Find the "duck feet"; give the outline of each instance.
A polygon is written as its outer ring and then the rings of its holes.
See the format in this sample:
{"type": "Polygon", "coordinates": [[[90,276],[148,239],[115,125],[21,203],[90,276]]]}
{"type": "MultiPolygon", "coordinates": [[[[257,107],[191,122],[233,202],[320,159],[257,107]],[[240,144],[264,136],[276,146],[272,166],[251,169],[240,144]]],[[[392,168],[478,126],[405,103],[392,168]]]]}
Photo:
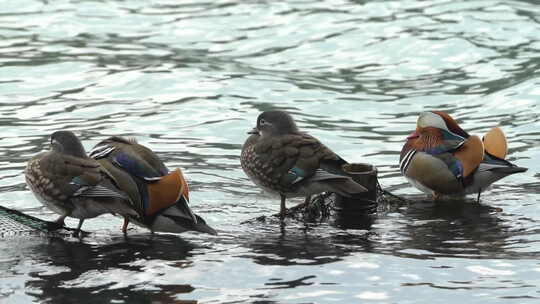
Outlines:
{"type": "Polygon", "coordinates": [[[78,225],[76,229],[79,231],[81,231],[81,228],[83,224],[84,220],[85,219],[80,219],[78,225]]]}
{"type": "Polygon", "coordinates": [[[477,196],[476,203],[479,204],[480,203],[481,189],[480,189],[477,196]]]}
{"type": "Polygon", "coordinates": [[[49,230],[57,230],[62,228],[65,226],[65,222],[64,221],[67,216],[68,215],[61,215],[59,218],[49,224],[48,227],[49,230]]]}
{"type": "Polygon", "coordinates": [[[123,234],[127,234],[127,228],[129,223],[129,219],[128,218],[124,218],[124,220],[123,225],[121,229],[123,233],[123,234]]]}
{"type": "Polygon", "coordinates": [[[283,221],[288,212],[287,208],[286,207],[285,200],[286,202],[286,196],[282,194],[280,195],[281,199],[280,209],[279,216],[281,221],[283,221]]]}

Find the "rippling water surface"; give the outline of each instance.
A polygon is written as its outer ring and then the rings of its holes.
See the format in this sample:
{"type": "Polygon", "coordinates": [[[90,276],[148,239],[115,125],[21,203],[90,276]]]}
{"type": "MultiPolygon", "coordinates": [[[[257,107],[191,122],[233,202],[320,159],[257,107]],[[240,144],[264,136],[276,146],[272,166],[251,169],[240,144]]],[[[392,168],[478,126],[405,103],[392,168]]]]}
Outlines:
{"type": "Polygon", "coordinates": [[[3,1],[0,12],[0,204],[48,220],[56,216],[40,205],[24,184],[23,170],[28,158],[47,148],[48,136],[57,129],[75,130],[87,149],[109,135],[133,136],[159,153],[169,167],[181,167],[190,178],[192,207],[221,233],[215,237],[195,234],[153,235],[142,229],[131,230],[127,239],[120,233],[121,219],[106,215],[86,222],[84,227],[92,234],[85,238],[12,238],[0,241],[0,301],[8,303],[174,303],[368,303],[538,303],[540,296],[540,162],[540,5],[535,1],[174,1],[3,1]],[[510,145],[509,160],[530,170],[502,180],[484,194],[480,206],[471,202],[391,204],[381,206],[376,216],[362,221],[356,229],[341,229],[334,222],[308,225],[291,222],[282,230],[275,222],[240,224],[247,220],[278,211],[278,201],[261,193],[245,176],[238,162],[241,146],[260,111],[277,108],[292,112],[302,129],[316,136],[349,161],[368,162],[378,166],[380,181],[384,188],[402,195],[418,194],[398,173],[397,162],[404,138],[414,129],[418,112],[434,109],[449,111],[471,133],[482,134],[498,123],[506,132],[510,145]]]}

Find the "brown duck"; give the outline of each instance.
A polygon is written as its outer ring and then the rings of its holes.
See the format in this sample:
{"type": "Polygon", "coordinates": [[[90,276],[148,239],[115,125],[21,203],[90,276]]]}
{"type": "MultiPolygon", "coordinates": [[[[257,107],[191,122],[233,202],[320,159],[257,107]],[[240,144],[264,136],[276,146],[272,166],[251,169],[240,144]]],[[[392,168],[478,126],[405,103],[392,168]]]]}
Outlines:
{"type": "Polygon", "coordinates": [[[50,137],[51,150],[37,155],[30,159],[25,170],[25,178],[28,185],[39,201],[60,216],[56,221],[59,225],[64,226],[64,220],[67,216],[80,219],[77,229],[80,229],[85,219],[92,218],[105,213],[124,214],[134,216],[138,215],[130,206],[130,200],[127,194],[116,187],[114,182],[96,160],[88,157],[79,139],[71,131],[56,131],[50,137]]]}
{"type": "Polygon", "coordinates": [[[342,166],[348,163],[312,136],[299,130],[291,116],[286,111],[265,111],[258,116],[256,127],[247,134],[251,134],[243,145],[241,156],[241,164],[244,171],[252,181],[266,191],[280,196],[281,200],[280,215],[284,216],[286,212],[286,206],[285,202],[287,197],[305,197],[305,203],[309,203],[311,195],[327,191],[338,193],[344,196],[348,196],[367,191],[365,187],[355,182],[344,173],[342,166]]]}

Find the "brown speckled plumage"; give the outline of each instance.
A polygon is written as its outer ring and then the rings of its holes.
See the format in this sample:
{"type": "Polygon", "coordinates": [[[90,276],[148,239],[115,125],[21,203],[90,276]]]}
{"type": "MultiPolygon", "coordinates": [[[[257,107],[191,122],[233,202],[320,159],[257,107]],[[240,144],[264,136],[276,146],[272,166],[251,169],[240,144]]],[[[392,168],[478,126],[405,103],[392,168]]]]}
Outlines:
{"type": "Polygon", "coordinates": [[[302,133],[277,136],[261,140],[259,135],[252,134],[244,146],[241,155],[241,163],[244,170],[249,177],[257,181],[261,186],[275,190],[276,192],[283,193],[295,192],[297,185],[287,178],[289,170],[293,167],[301,168],[305,172],[306,177],[314,175],[317,169],[321,168],[321,163],[341,162],[341,158],[309,134],[302,133]]]}
{"type": "Polygon", "coordinates": [[[285,213],[285,197],[304,196],[307,203],[311,194],[327,191],[337,192],[346,196],[351,194],[367,191],[364,187],[356,183],[343,172],[342,167],[347,162],[341,158],[311,135],[299,131],[290,115],[282,111],[269,111],[261,113],[257,120],[257,125],[251,132],[243,146],[240,159],[243,170],[253,182],[269,192],[279,194],[281,198],[281,215],[285,213]]]}
{"type": "Polygon", "coordinates": [[[30,159],[25,170],[25,179],[31,190],[39,201],[60,216],[57,220],[58,224],[63,224],[65,217],[69,216],[79,218],[79,229],[86,218],[91,218],[106,213],[114,213],[133,212],[128,209],[128,199],[126,195],[116,188],[96,160],[89,158],[86,154],[80,142],[72,132],[66,131],[57,131],[51,135],[51,150],[37,155],[30,159]]]}
{"type": "Polygon", "coordinates": [[[96,186],[102,178],[99,168],[99,164],[94,160],[89,158],[84,159],[80,159],[67,155],[62,155],[51,151],[37,155],[28,162],[25,172],[25,176],[27,183],[33,192],[42,197],[43,200],[55,203],[59,209],[66,213],[70,213],[74,208],[70,198],[79,188],[71,184],[72,179],[78,177],[86,181],[90,185],[96,186]]]}

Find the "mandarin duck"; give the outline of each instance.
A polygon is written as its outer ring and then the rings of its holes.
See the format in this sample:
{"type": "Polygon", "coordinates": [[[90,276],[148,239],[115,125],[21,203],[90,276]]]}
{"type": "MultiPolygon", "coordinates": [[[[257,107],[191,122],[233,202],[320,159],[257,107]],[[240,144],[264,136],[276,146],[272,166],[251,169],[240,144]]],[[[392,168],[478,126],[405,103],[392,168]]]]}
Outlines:
{"type": "Polygon", "coordinates": [[[280,216],[284,217],[286,213],[286,197],[305,197],[305,204],[309,203],[311,195],[327,191],[338,193],[344,196],[349,197],[357,193],[365,192],[368,190],[347,176],[341,167],[348,163],[312,136],[299,130],[292,117],[288,113],[276,110],[263,112],[258,116],[256,126],[247,134],[251,134],[244,143],[241,154],[241,166],[248,177],[257,185],[267,192],[279,195],[281,199],[280,216]]]}
{"type": "Polygon", "coordinates": [[[96,160],[88,157],[79,139],[71,131],[56,131],[50,137],[51,151],[40,153],[29,160],[25,172],[26,182],[37,199],[44,205],[61,216],[55,222],[60,226],[64,226],[64,220],[67,216],[79,219],[78,230],[80,230],[85,219],[92,218],[105,213],[136,214],[130,207],[128,195],[117,188],[114,183],[104,171],[96,160]]]}
{"type": "Polygon", "coordinates": [[[453,118],[446,113],[440,111],[422,112],[417,121],[417,129],[408,137],[400,155],[400,171],[414,187],[437,198],[443,195],[458,196],[475,193],[479,194],[476,201],[479,201],[480,193],[496,181],[509,175],[521,172],[525,172],[527,168],[519,167],[505,160],[507,153],[507,143],[505,135],[500,128],[494,127],[481,139],[475,135],[470,135],[461,128],[453,118]]]}
{"type": "Polygon", "coordinates": [[[90,151],[90,156],[96,160],[123,191],[130,197],[132,213],[124,215],[124,224],[121,231],[126,232],[129,221],[152,231],[178,233],[190,230],[212,234],[218,234],[201,217],[193,213],[189,206],[189,192],[188,185],[180,169],[170,172],[164,164],[152,150],[140,144],[134,139],[130,139],[114,136],[100,142],[90,151]]]}

